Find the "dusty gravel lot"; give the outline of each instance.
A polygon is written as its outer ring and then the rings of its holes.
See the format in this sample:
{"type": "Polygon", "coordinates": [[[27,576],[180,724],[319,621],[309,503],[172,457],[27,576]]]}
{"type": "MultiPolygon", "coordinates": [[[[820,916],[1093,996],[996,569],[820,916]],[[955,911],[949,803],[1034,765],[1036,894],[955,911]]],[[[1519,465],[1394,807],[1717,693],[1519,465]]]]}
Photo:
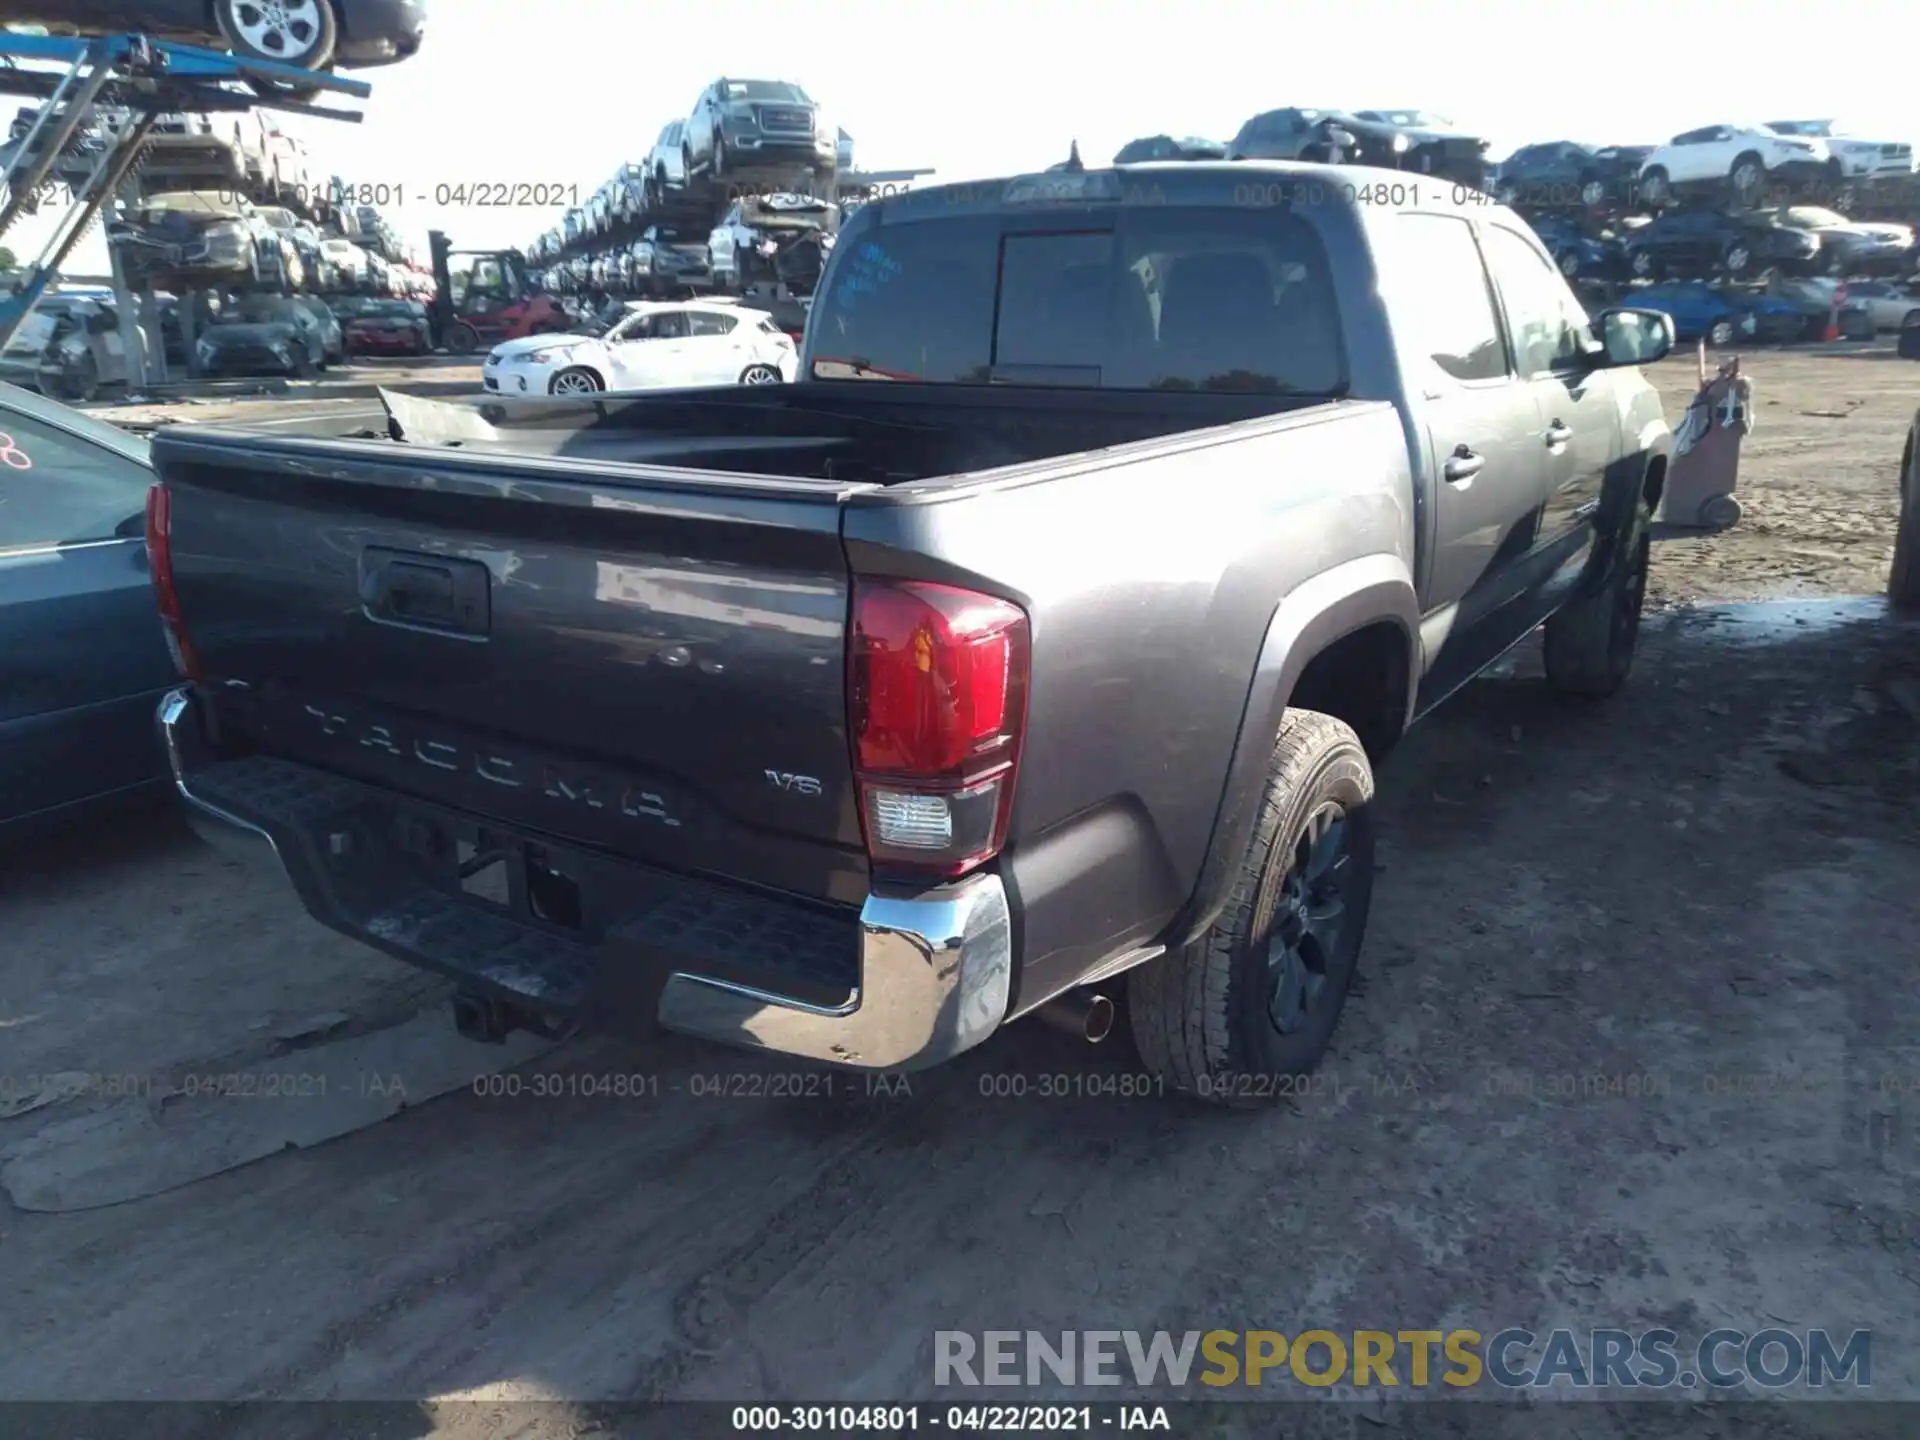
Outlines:
{"type": "MultiPolygon", "coordinates": [[[[1920,398],[1920,368],[1892,357],[1890,345],[1837,345],[1758,350],[1742,356],[1742,368],[1754,381],[1756,427],[1743,446],[1738,496],[1745,514],[1737,528],[1713,538],[1671,540],[1658,547],[1648,595],[1652,601],[1737,600],[1881,592],[1891,556],[1897,497],[1896,474],[1903,438],[1920,398]]],[[[1694,359],[1672,358],[1655,369],[1670,423],[1677,423],[1696,387],[1694,359]]]]}
{"type": "MultiPolygon", "coordinates": [[[[650,1075],[648,1096],[481,1097],[466,1086],[325,1144],[275,1155],[151,1198],[74,1214],[0,1209],[0,1399],[554,1399],[551,1410],[427,1410],[409,1432],[568,1433],[609,1400],[932,1398],[933,1329],[1500,1328],[1872,1328],[1874,1397],[1920,1400],[1920,992],[1914,984],[1920,886],[1920,632],[1849,596],[1878,593],[1890,551],[1897,438],[1920,395],[1920,368],[1873,353],[1753,355],[1760,426],[1747,445],[1739,532],[1659,547],[1652,616],[1630,689],[1598,711],[1554,702],[1528,649],[1418,730],[1382,777],[1383,865],[1359,986],[1315,1095],[1272,1113],[1224,1116],[1159,1098],[989,1098],[995,1077],[1132,1071],[1123,1040],[1092,1049],[1027,1025],[891,1096],[842,1079],[833,1095],[779,1100],[695,1096],[703,1077],[781,1072],[784,1066],[677,1040],[644,1051],[610,1040],[575,1041],[527,1064],[521,1075],[650,1075]]],[[[0,879],[0,1078],[79,1072],[165,1084],[282,1054],[290,1072],[438,1001],[437,984],[318,928],[283,889],[232,870],[161,812],[9,858],[0,879]],[[329,1010],[318,1047],[273,1037],[329,1010]]],[[[1581,1411],[1579,1435],[1869,1433],[1867,1420],[1793,1409],[1581,1411]]],[[[1313,1433],[1574,1434],[1527,1406],[1384,1408],[1370,1401],[1336,1413],[1313,1433]]],[[[118,1103],[99,1085],[0,1122],[0,1157],[118,1103]]],[[[1671,418],[1691,391],[1691,361],[1662,367],[1671,418]]],[[[1209,1434],[1279,1434],[1252,1418],[1212,1423],[1209,1434]]]]}

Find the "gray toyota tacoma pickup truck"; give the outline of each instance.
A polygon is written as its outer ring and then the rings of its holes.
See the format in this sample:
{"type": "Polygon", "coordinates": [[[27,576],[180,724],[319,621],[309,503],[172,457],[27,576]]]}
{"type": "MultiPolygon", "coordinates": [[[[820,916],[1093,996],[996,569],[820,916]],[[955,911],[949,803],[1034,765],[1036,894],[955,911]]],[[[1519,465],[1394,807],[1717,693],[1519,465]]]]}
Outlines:
{"type": "Polygon", "coordinates": [[[855,211],[823,277],[795,383],[481,405],[460,437],[326,440],[174,426],[159,433],[148,533],[156,592],[185,680],[158,716],[182,797],[201,831],[276,859],[316,919],[399,958],[456,977],[463,1032],[560,1031],[611,1017],[845,1066],[901,1071],[943,1062],[1039,1009],[1098,1031],[1123,1002],[1142,1059],[1169,1087],[1232,1103],[1270,1098],[1321,1059],[1349,991],[1374,883],[1373,771],[1410,723],[1543,623],[1547,679],[1573,696],[1607,696],[1629,673],[1670,433],[1640,366],[1673,344],[1666,316],[1629,309],[1588,317],[1524,222],[1460,187],[1345,166],[1203,162],[1050,173],[893,196],[855,211]]]}

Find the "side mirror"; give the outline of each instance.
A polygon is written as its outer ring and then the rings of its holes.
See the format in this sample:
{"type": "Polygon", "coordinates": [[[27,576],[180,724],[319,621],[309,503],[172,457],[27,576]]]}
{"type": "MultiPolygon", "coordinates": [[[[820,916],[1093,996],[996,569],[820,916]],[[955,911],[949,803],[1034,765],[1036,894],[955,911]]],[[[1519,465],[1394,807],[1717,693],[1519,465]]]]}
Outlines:
{"type": "Polygon", "coordinates": [[[1627,367],[1654,363],[1670,354],[1675,343],[1672,320],[1665,312],[1648,309],[1608,309],[1598,316],[1603,355],[1595,357],[1609,367],[1627,367]]]}

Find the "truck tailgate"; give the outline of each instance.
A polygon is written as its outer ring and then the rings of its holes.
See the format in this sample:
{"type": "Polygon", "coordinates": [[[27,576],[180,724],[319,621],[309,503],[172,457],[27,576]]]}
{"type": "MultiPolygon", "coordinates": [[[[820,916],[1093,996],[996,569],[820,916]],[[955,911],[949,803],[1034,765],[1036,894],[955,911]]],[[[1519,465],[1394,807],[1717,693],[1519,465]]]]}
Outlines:
{"type": "Polygon", "coordinates": [[[866,864],[852,786],[844,691],[849,579],[838,526],[846,486],[583,461],[419,451],[377,442],[333,442],[171,430],[156,437],[154,461],[170,497],[173,575],[185,623],[226,721],[254,750],[622,857],[824,900],[856,904],[865,891],[866,864]]]}

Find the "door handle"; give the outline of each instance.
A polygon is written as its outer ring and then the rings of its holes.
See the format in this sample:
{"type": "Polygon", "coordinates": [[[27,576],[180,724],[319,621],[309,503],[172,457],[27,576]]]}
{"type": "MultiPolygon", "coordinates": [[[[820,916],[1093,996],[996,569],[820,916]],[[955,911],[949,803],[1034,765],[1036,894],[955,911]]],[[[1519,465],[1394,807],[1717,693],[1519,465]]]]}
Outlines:
{"type": "Polygon", "coordinates": [[[372,620],[466,636],[485,636],[490,628],[490,571],[479,561],[368,547],[362,554],[359,581],[363,613],[372,620]]]}
{"type": "Polygon", "coordinates": [[[1454,453],[1445,463],[1443,470],[1444,479],[1450,483],[1458,484],[1470,481],[1484,467],[1485,457],[1472,451],[1464,442],[1457,447],[1454,453]]]}
{"type": "Polygon", "coordinates": [[[1545,430],[1545,442],[1550,447],[1557,447],[1567,444],[1573,437],[1573,431],[1557,420],[1545,430]]]}

